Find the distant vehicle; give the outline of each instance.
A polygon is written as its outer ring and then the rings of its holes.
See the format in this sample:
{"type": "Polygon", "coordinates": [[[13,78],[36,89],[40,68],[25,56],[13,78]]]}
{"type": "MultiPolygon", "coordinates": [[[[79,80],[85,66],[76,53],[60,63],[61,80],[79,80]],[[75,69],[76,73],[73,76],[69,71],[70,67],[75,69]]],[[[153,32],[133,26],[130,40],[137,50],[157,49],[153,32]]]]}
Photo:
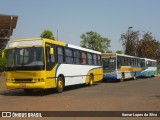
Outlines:
{"type": "Polygon", "coordinates": [[[87,49],[62,42],[54,40],[48,39],[34,38],[25,39],[9,41],[6,47],[5,52],[7,60],[6,63],[7,63],[6,67],[7,71],[6,72],[6,84],[7,88],[17,88],[24,89],[25,92],[32,92],[33,89],[41,88],[42,89],[52,88],[56,88],[57,92],[62,92],[65,86],[80,84],[87,83],[85,84],[93,85],[93,83],[102,80],[103,76],[103,70],[101,64],[101,53],[93,50],[87,49]]]}
{"type": "Polygon", "coordinates": [[[154,77],[157,73],[157,61],[152,59],[142,58],[141,59],[141,68],[142,66],[141,76],[146,77],[154,77]]]}
{"type": "Polygon", "coordinates": [[[103,74],[103,78],[104,80],[108,80],[119,79],[121,81],[125,81],[123,80],[131,78],[135,79],[141,75],[141,69],[142,71],[140,64],[140,58],[138,57],[121,54],[111,53],[104,53],[103,55],[102,53],[102,58],[103,74]]]}

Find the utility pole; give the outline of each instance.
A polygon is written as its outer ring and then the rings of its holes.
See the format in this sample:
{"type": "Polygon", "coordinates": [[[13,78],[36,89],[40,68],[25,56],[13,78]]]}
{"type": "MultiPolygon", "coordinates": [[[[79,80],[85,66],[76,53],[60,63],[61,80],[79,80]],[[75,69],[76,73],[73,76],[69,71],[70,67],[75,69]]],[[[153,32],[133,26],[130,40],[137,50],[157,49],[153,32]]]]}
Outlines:
{"type": "Polygon", "coordinates": [[[58,40],[58,28],[57,30],[57,42],[58,40]]]}

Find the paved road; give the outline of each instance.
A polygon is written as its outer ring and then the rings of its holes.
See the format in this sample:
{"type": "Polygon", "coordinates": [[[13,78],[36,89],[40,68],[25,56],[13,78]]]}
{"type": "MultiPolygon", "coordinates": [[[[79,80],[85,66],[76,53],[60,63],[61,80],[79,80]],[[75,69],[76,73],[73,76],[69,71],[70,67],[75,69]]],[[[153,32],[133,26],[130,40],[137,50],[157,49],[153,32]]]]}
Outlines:
{"type": "Polygon", "coordinates": [[[43,91],[39,90],[34,91],[33,94],[28,95],[23,92],[23,90],[14,89],[12,90],[7,90],[5,89],[4,78],[2,75],[0,78],[2,82],[1,81],[0,88],[0,111],[14,111],[18,110],[37,111],[73,111],[125,111],[160,111],[160,77],[149,78],[145,79],[146,78],[135,80],[130,80],[123,82],[106,82],[96,83],[94,86],[90,87],[83,85],[82,85],[67,87],[63,93],[57,94],[52,89],[43,91]]]}

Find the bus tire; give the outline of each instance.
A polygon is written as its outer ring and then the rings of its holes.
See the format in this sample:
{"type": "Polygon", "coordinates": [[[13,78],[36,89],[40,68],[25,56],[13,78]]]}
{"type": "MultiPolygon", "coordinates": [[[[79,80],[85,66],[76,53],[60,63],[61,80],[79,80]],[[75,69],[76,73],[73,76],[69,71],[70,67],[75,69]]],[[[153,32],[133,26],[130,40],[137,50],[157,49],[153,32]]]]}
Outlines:
{"type": "Polygon", "coordinates": [[[94,77],[93,74],[90,74],[89,79],[89,83],[88,84],[89,86],[93,86],[94,81],[94,77]]]}
{"type": "Polygon", "coordinates": [[[24,89],[24,92],[27,94],[31,94],[33,91],[33,89],[24,89]]]}
{"type": "Polygon", "coordinates": [[[155,77],[155,71],[153,74],[153,77],[155,77]]]}
{"type": "Polygon", "coordinates": [[[134,80],[138,79],[136,77],[136,72],[133,77],[133,81],[134,80]]]}
{"type": "Polygon", "coordinates": [[[125,77],[123,72],[122,75],[122,76],[120,80],[122,82],[124,82],[125,77]]]}
{"type": "Polygon", "coordinates": [[[59,93],[63,92],[64,86],[64,81],[63,77],[59,76],[57,79],[57,81],[56,92],[59,93]]]}

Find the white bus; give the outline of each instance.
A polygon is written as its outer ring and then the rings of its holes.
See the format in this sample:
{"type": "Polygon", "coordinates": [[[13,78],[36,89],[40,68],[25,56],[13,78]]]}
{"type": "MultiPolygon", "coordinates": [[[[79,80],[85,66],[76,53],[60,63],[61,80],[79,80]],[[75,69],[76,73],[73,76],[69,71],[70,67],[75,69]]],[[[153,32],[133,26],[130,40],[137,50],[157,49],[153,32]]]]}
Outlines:
{"type": "Polygon", "coordinates": [[[149,77],[153,76],[154,77],[157,73],[157,61],[152,59],[145,58],[141,58],[141,68],[142,66],[141,76],[145,77],[149,77]]]}
{"type": "Polygon", "coordinates": [[[101,53],[93,50],[87,49],[55,40],[39,38],[30,38],[26,39],[16,40],[9,41],[6,47],[5,52],[6,57],[7,61],[6,70],[7,68],[6,75],[6,84],[7,88],[15,88],[24,89],[25,92],[32,92],[33,89],[39,88],[43,89],[52,88],[56,88],[57,92],[62,92],[65,86],[80,84],[86,83],[87,84],[92,85],[94,82],[102,80],[103,76],[103,70],[101,64],[101,53]]]}
{"type": "Polygon", "coordinates": [[[110,53],[104,53],[103,55],[102,53],[102,58],[103,74],[103,79],[105,80],[109,80],[118,79],[122,81],[125,81],[123,80],[131,78],[135,79],[141,75],[141,74],[140,58],[139,57],[131,56],[122,54],[110,53]]]}

